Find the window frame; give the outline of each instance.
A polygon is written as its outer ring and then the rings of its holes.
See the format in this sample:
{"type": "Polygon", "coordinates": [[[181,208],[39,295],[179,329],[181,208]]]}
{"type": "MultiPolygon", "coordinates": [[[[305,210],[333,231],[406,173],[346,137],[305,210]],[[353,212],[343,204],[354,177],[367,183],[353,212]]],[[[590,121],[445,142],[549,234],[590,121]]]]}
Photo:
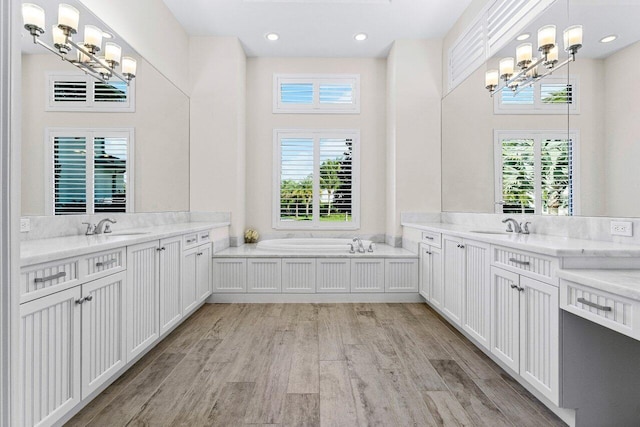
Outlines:
{"type": "Polygon", "coordinates": [[[83,73],[51,71],[46,73],[45,92],[45,111],[76,112],[109,112],[118,113],[135,112],[135,100],[136,84],[134,79],[129,82],[127,94],[127,102],[95,102],[95,85],[100,82],[94,78],[83,73]],[[61,80],[68,81],[86,82],[87,86],[87,100],[78,102],[70,101],[61,102],[54,99],[54,83],[61,80]]]}
{"type": "Polygon", "coordinates": [[[580,79],[578,75],[560,76],[554,76],[550,75],[536,82],[532,85],[534,89],[534,101],[533,105],[507,105],[502,103],[502,90],[498,91],[494,97],[494,114],[503,115],[537,114],[558,115],[571,114],[580,114],[580,79]],[[572,100],[571,104],[548,104],[542,103],[541,94],[541,86],[546,83],[559,84],[570,84],[572,87],[572,100]]]}
{"type": "Polygon", "coordinates": [[[95,214],[95,203],[94,196],[95,192],[94,157],[94,140],[98,137],[127,137],[127,180],[132,184],[127,188],[126,213],[135,213],[135,181],[134,166],[135,162],[134,155],[135,151],[134,134],[134,128],[81,128],[51,127],[45,129],[45,163],[44,172],[45,214],[55,216],[65,216],[56,214],[55,210],[54,181],[54,164],[53,160],[54,150],[54,145],[53,141],[55,137],[85,137],[87,141],[86,154],[85,160],[87,177],[85,185],[86,189],[87,209],[83,214],[95,214]]]}
{"type": "Polygon", "coordinates": [[[273,114],[360,114],[360,74],[283,74],[275,73],[273,76],[273,114]],[[353,85],[353,104],[321,104],[319,99],[320,95],[320,85],[326,83],[343,84],[348,83],[353,85]],[[281,84],[289,83],[298,84],[305,83],[313,85],[313,100],[311,104],[285,104],[281,103],[281,84]]]}
{"type": "Polygon", "coordinates": [[[545,139],[570,139],[572,144],[571,148],[572,152],[572,163],[571,167],[573,172],[572,180],[573,184],[573,194],[572,203],[573,207],[572,214],[566,216],[580,216],[580,155],[579,132],[578,130],[531,130],[494,130],[494,191],[495,213],[503,214],[503,205],[499,202],[503,200],[502,187],[502,141],[505,139],[534,139],[534,172],[535,176],[534,189],[535,198],[534,211],[533,215],[543,215],[542,211],[541,170],[541,142],[545,139]]]}
{"type": "Polygon", "coordinates": [[[272,227],[277,230],[356,230],[360,228],[360,131],[356,129],[274,129],[273,134],[273,168],[272,191],[273,195],[272,204],[272,227]],[[351,214],[352,222],[325,222],[319,220],[320,193],[319,188],[319,170],[320,166],[319,155],[319,142],[320,138],[351,138],[353,143],[352,154],[352,193],[351,197],[352,209],[351,214]],[[282,137],[289,138],[295,137],[306,138],[314,138],[314,150],[313,217],[313,221],[282,221],[280,217],[281,199],[281,141],[282,137]]]}

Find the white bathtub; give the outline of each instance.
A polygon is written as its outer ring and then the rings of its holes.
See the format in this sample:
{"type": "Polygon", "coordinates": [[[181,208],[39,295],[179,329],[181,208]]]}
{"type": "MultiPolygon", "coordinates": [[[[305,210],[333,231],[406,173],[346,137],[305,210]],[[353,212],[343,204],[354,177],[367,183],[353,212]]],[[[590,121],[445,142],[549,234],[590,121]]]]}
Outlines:
{"type": "MultiPolygon", "coordinates": [[[[289,239],[275,239],[260,241],[257,245],[257,249],[279,252],[301,252],[305,253],[322,252],[324,253],[329,252],[344,253],[349,251],[353,239],[335,238],[291,238],[289,239]]],[[[369,247],[371,241],[367,240],[361,240],[366,251],[369,247]]],[[[353,247],[357,250],[357,245],[353,247]]]]}

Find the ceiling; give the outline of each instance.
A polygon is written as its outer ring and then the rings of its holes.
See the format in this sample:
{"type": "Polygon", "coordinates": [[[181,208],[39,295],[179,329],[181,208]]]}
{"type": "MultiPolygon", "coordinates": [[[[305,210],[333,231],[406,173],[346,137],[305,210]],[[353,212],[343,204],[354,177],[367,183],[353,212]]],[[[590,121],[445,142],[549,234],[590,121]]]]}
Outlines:
{"type": "Polygon", "coordinates": [[[190,36],[238,36],[248,56],[342,57],[386,57],[393,41],[397,39],[426,39],[443,38],[472,0],[189,0],[163,0],[190,36]],[[265,35],[271,32],[279,33],[280,39],[274,43],[266,40],[265,35]],[[369,38],[360,43],[354,39],[355,33],[366,33],[369,38]]]}

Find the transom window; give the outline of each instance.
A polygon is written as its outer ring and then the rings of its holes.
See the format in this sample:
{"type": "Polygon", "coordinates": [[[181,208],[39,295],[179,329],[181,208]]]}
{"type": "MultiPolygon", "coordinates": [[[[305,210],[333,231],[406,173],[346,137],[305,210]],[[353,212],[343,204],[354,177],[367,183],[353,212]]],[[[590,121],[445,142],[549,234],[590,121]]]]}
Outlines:
{"type": "Polygon", "coordinates": [[[343,75],[339,74],[323,75],[289,74],[274,74],[274,100],[273,113],[337,113],[341,114],[350,113],[360,113],[359,90],[360,79],[359,75],[343,75]]]}
{"type": "Polygon", "coordinates": [[[494,114],[566,114],[568,109],[571,114],[575,114],[579,113],[578,83],[578,78],[573,76],[568,79],[565,77],[548,76],[543,79],[527,87],[515,92],[508,88],[504,88],[494,96],[494,114]]]}
{"type": "Polygon", "coordinates": [[[573,132],[543,131],[496,131],[495,154],[496,188],[496,213],[560,215],[577,215],[579,210],[578,195],[578,175],[577,133],[573,132]]]}
{"type": "Polygon", "coordinates": [[[112,130],[48,129],[46,140],[48,156],[46,178],[45,206],[50,214],[57,215],[126,212],[133,212],[133,178],[132,173],[133,129],[112,130]]]}
{"type": "Polygon", "coordinates": [[[47,73],[48,95],[47,111],[110,112],[135,112],[135,80],[130,81],[129,85],[119,80],[115,80],[104,83],[84,74],[70,73],[71,74],[47,73]]]}
{"type": "Polygon", "coordinates": [[[359,227],[359,131],[345,131],[315,130],[311,131],[283,130],[275,130],[274,135],[275,146],[274,207],[274,228],[285,229],[355,229],[359,227]]]}

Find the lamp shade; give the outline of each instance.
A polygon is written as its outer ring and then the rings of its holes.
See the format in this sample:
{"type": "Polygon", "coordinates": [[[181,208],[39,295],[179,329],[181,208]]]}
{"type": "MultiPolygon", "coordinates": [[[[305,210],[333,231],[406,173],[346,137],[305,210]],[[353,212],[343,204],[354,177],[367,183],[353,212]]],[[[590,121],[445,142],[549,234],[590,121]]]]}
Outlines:
{"type": "Polygon", "coordinates": [[[558,46],[554,46],[554,47],[550,49],[547,55],[547,62],[554,62],[558,60],[559,56],[559,50],[558,46]]]}
{"type": "Polygon", "coordinates": [[[105,45],[105,58],[107,61],[111,61],[115,63],[120,63],[121,59],[121,52],[122,50],[120,46],[112,42],[106,42],[105,45]]]}
{"type": "Polygon", "coordinates": [[[563,36],[564,42],[564,47],[565,51],[569,51],[577,49],[582,46],[583,36],[583,30],[582,25],[575,25],[571,26],[564,30],[563,36]]]}
{"type": "Polygon", "coordinates": [[[96,47],[99,51],[102,43],[102,30],[95,26],[91,25],[85,25],[84,32],[84,42],[85,46],[91,46],[96,47]]]}
{"type": "Polygon", "coordinates": [[[516,47],[516,61],[518,65],[530,63],[533,55],[533,49],[531,43],[524,43],[516,47]]]}
{"type": "Polygon", "coordinates": [[[61,46],[66,44],[66,37],[62,29],[60,29],[57,25],[53,25],[52,27],[52,31],[53,41],[55,46],[61,46]]]}
{"type": "Polygon", "coordinates": [[[66,4],[60,4],[58,11],[58,25],[62,27],[70,29],[72,33],[76,33],[78,28],[79,20],[79,11],[74,7],[70,5],[66,4]]]}
{"type": "Polygon", "coordinates": [[[22,6],[22,11],[23,23],[25,27],[34,27],[38,28],[42,32],[44,32],[45,20],[45,13],[44,9],[37,5],[29,3],[24,3],[22,6]]]}
{"type": "Polygon", "coordinates": [[[505,76],[509,77],[513,74],[514,68],[514,58],[512,57],[508,57],[500,60],[499,65],[499,70],[500,76],[504,78],[505,76]]]}
{"type": "Polygon", "coordinates": [[[489,88],[492,87],[498,86],[499,80],[499,71],[495,69],[491,69],[493,70],[488,70],[485,74],[485,87],[489,88]]]}
{"type": "Polygon", "coordinates": [[[134,76],[136,75],[137,67],[137,63],[135,59],[130,57],[123,57],[122,60],[122,73],[126,75],[127,76],[134,76]]]}
{"type": "Polygon", "coordinates": [[[556,44],[555,40],[556,40],[556,25],[548,25],[541,27],[538,31],[538,41],[539,51],[545,48],[550,47],[556,44]]]}

